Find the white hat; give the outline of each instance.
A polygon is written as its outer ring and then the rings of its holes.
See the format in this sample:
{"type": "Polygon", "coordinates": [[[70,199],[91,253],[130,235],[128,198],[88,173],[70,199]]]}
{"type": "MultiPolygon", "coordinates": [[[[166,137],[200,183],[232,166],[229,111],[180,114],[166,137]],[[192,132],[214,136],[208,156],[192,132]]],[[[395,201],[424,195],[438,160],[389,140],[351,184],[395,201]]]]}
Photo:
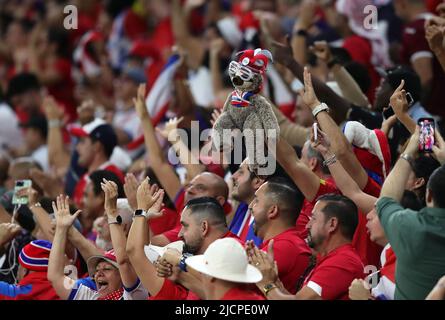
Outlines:
{"type": "Polygon", "coordinates": [[[186,264],[192,268],[204,274],[223,280],[240,283],[256,283],[262,280],[262,274],[257,268],[248,264],[247,256],[243,247],[238,241],[232,238],[223,238],[213,242],[202,255],[193,256],[186,259],[186,264]]]}

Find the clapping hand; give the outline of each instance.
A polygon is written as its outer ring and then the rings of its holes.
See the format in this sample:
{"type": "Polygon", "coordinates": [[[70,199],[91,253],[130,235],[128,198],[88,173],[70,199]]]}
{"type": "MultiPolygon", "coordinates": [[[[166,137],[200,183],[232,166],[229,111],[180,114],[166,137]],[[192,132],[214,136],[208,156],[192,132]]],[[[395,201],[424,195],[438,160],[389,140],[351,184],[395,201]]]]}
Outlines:
{"type": "Polygon", "coordinates": [[[104,192],[105,196],[104,206],[105,212],[108,216],[115,217],[117,216],[117,206],[118,188],[117,184],[113,181],[109,181],[105,179],[104,178],[102,184],[101,182],[101,187],[104,192]]]}

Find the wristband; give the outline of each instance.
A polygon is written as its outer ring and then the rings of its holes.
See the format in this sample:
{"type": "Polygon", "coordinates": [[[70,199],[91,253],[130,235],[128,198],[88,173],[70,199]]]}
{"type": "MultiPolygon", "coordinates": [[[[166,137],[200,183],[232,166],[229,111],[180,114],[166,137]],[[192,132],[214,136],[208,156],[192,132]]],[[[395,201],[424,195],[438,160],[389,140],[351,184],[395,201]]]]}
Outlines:
{"type": "Polygon", "coordinates": [[[179,267],[181,271],[186,272],[187,272],[187,267],[186,262],[185,262],[188,257],[193,256],[190,254],[186,253],[182,255],[179,263],[179,267]]]}
{"type": "Polygon", "coordinates": [[[29,207],[29,209],[32,209],[36,207],[42,207],[40,203],[38,202],[34,204],[29,207]]]}
{"type": "Polygon", "coordinates": [[[119,215],[115,216],[117,217],[108,217],[108,223],[109,225],[114,224],[121,225],[122,223],[122,217],[119,215]]]}
{"type": "Polygon", "coordinates": [[[297,36],[306,37],[306,38],[308,37],[308,33],[307,31],[303,29],[300,29],[296,31],[295,30],[294,35],[297,36]]]}
{"type": "Polygon", "coordinates": [[[335,163],[337,160],[335,155],[332,156],[324,161],[323,164],[326,168],[327,167],[335,163]]]}
{"type": "Polygon", "coordinates": [[[147,212],[141,209],[137,209],[134,213],[133,217],[145,217],[143,218],[148,219],[149,215],[147,212]]]}
{"type": "Polygon", "coordinates": [[[403,153],[400,157],[400,158],[406,160],[411,166],[413,159],[409,154],[403,153]]]}
{"type": "Polygon", "coordinates": [[[52,119],[54,120],[49,120],[48,123],[48,127],[51,128],[60,128],[61,126],[61,122],[60,120],[56,120],[52,119]]]}
{"type": "Polygon", "coordinates": [[[327,112],[329,111],[329,107],[324,103],[321,103],[321,104],[314,108],[314,110],[312,110],[312,115],[313,113],[314,118],[316,118],[318,114],[319,113],[323,111],[327,111],[327,112]]]}

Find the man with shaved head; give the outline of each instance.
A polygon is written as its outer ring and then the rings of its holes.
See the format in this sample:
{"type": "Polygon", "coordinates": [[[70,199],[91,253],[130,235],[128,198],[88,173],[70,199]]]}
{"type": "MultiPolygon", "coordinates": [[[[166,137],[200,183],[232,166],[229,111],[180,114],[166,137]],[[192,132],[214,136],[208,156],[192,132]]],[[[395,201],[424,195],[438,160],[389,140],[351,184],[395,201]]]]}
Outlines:
{"type": "MultiPolygon", "coordinates": [[[[179,213],[183,212],[184,205],[188,203],[190,200],[202,197],[210,197],[215,199],[224,209],[226,215],[231,212],[231,208],[227,201],[229,189],[226,182],[219,176],[213,173],[207,172],[203,172],[195,177],[185,188],[183,203],[176,206],[179,213]]],[[[181,225],[179,224],[175,228],[164,233],[151,238],[151,243],[160,246],[164,246],[172,242],[179,240],[179,233],[181,229],[181,225]]]]}

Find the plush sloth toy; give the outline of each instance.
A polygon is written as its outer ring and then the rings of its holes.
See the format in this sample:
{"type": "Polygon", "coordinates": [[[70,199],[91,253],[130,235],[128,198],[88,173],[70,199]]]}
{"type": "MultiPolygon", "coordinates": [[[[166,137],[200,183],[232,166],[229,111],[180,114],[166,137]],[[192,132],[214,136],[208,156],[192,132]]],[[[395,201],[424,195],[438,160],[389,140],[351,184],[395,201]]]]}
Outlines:
{"type": "Polygon", "coordinates": [[[265,163],[259,163],[258,160],[266,158],[265,145],[266,141],[273,139],[278,142],[280,131],[279,126],[271,105],[264,97],[259,94],[262,88],[263,80],[263,75],[266,70],[269,61],[273,62],[271,53],[267,50],[258,49],[254,50],[248,50],[237,53],[236,58],[239,61],[232,61],[229,66],[229,75],[233,84],[235,89],[228,97],[223,108],[223,112],[214,124],[212,137],[214,145],[218,150],[230,150],[231,146],[231,139],[227,139],[227,130],[239,129],[244,134],[249,166],[250,169],[256,172],[259,167],[265,166],[265,163]]]}

